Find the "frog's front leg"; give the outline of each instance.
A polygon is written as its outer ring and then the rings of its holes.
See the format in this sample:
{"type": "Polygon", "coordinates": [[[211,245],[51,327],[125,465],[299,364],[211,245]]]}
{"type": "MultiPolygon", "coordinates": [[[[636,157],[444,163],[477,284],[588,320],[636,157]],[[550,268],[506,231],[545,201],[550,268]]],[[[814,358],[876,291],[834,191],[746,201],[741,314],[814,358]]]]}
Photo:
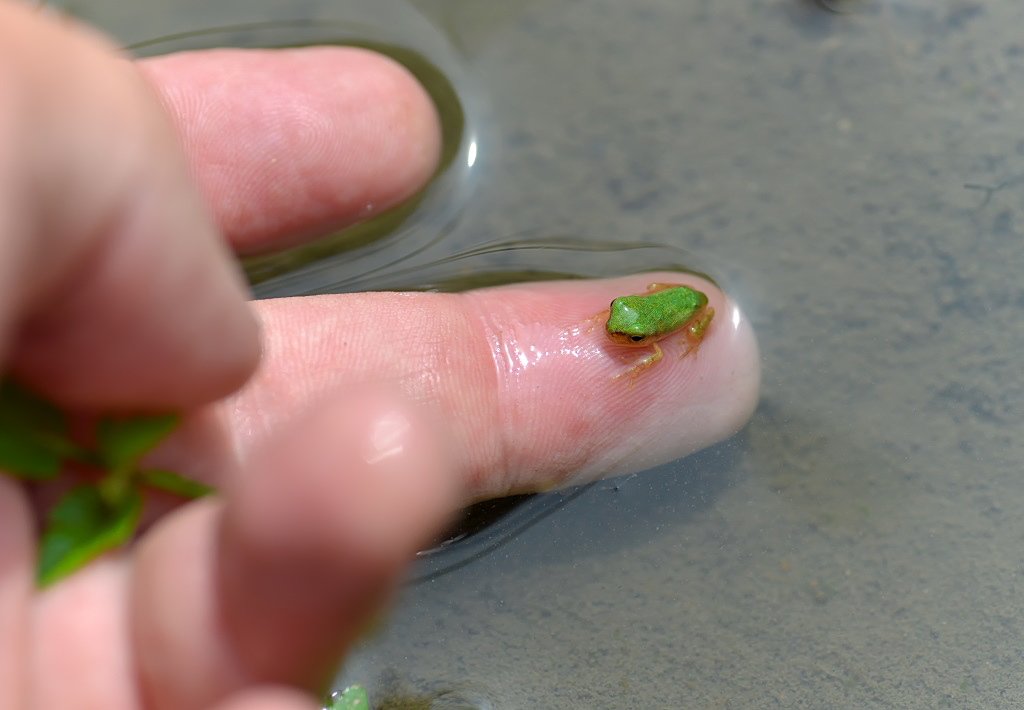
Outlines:
{"type": "Polygon", "coordinates": [[[613,379],[617,379],[624,376],[629,376],[632,384],[640,373],[652,366],[661,360],[663,356],[663,351],[656,341],[649,344],[653,351],[646,356],[634,362],[630,369],[614,376],[613,379]]]}

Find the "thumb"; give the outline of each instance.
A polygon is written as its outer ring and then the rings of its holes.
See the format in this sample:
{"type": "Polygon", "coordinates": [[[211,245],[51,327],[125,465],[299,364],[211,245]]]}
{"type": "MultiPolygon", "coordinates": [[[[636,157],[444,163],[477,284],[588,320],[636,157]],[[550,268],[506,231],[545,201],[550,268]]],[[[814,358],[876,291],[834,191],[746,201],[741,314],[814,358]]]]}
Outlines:
{"type": "Polygon", "coordinates": [[[136,642],[143,688],[155,708],[201,708],[252,683],[284,683],[313,687],[328,680],[344,650],[365,626],[366,620],[400,579],[405,562],[455,507],[455,477],[433,429],[417,409],[390,395],[365,390],[332,399],[299,418],[271,445],[252,458],[252,468],[225,486],[224,502],[188,506],[160,523],[138,547],[134,602],[136,642]]]}

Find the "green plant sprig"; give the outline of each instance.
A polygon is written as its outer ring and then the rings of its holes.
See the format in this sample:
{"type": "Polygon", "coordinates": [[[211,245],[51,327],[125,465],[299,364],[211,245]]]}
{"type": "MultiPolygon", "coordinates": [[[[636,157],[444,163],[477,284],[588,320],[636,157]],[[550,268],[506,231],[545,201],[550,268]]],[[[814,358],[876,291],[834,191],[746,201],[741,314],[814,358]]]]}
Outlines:
{"type": "Polygon", "coordinates": [[[0,382],[0,471],[25,481],[36,482],[56,478],[70,463],[96,470],[99,475],[95,482],[79,484],[63,495],[47,513],[39,545],[37,584],[45,587],[73,573],[98,556],[131,541],[137,530],[141,513],[144,487],[156,488],[191,499],[211,493],[212,488],[171,471],[140,468],[141,459],[179,426],[181,415],[172,414],[102,417],[97,422],[92,447],[84,446],[70,437],[68,415],[58,407],[7,378],[0,382]]]}

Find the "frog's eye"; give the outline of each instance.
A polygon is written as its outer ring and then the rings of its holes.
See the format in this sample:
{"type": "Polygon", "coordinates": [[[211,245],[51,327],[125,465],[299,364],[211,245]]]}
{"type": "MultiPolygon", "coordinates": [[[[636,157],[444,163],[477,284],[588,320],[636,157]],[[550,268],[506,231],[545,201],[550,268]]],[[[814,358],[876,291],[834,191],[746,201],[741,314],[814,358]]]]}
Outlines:
{"type": "Polygon", "coordinates": [[[644,340],[644,336],[638,335],[633,335],[629,337],[632,342],[640,342],[644,340]]]}

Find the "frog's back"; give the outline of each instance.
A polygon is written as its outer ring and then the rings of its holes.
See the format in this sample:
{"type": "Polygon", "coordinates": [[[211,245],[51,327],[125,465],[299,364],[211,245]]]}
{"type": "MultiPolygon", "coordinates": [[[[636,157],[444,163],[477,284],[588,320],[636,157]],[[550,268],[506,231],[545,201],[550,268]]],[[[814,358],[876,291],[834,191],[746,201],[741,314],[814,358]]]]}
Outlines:
{"type": "Polygon", "coordinates": [[[632,336],[657,337],[669,334],[683,327],[698,311],[706,306],[708,301],[705,294],[685,286],[675,286],[645,294],[625,296],[614,299],[611,304],[608,330],[632,336]]]}

